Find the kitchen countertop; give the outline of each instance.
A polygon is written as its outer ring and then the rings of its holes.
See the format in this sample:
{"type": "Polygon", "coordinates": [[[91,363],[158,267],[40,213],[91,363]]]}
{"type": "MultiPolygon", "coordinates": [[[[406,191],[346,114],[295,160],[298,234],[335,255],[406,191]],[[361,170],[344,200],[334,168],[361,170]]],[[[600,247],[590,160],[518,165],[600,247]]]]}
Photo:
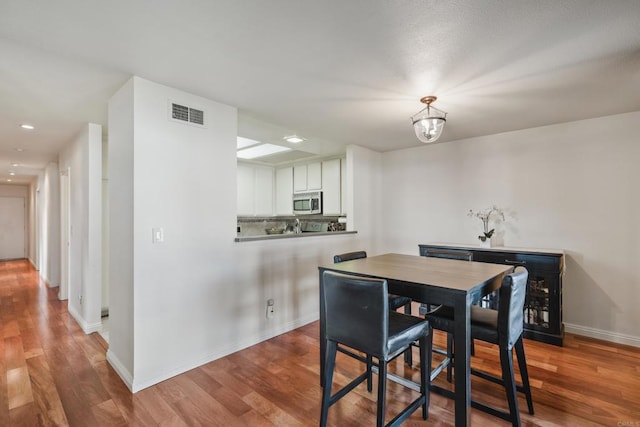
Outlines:
{"type": "Polygon", "coordinates": [[[269,240],[283,239],[298,238],[303,238],[321,236],[343,235],[348,234],[356,234],[358,231],[334,231],[332,232],[307,232],[299,234],[291,233],[265,235],[249,236],[237,237],[233,240],[236,242],[260,241],[269,240]]]}

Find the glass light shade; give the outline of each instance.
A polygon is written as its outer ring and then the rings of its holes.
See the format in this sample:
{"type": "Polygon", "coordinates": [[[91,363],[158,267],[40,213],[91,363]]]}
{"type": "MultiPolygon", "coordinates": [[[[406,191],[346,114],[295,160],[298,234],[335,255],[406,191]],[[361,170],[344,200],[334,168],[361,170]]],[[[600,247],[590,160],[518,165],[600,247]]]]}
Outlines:
{"type": "Polygon", "coordinates": [[[412,117],[411,118],[416,136],[422,143],[431,143],[436,141],[441,136],[446,120],[446,113],[433,107],[427,106],[427,107],[412,117]]]}

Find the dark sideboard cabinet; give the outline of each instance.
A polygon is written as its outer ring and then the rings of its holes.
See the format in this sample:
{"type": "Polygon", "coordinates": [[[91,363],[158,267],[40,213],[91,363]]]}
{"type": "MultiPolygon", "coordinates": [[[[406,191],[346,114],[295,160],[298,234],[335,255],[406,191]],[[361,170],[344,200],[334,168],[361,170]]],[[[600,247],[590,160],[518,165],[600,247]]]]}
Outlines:
{"type": "MultiPolygon", "coordinates": [[[[527,268],[529,275],[527,293],[524,310],[525,337],[531,339],[560,346],[563,344],[564,326],[562,322],[562,282],[564,270],[564,255],[562,251],[516,249],[503,247],[491,248],[485,248],[470,246],[439,244],[419,244],[420,256],[429,256],[431,252],[459,252],[465,254],[470,253],[472,261],[520,266],[527,268]]],[[[495,301],[494,297],[483,301],[495,301]]]]}

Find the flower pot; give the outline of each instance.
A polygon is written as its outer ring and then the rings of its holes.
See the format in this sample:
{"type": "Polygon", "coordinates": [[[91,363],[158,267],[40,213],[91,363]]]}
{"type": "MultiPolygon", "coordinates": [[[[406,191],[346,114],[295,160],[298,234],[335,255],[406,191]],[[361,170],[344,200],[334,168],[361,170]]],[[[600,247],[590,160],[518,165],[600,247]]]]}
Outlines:
{"type": "Polygon", "coordinates": [[[488,238],[484,240],[486,241],[480,241],[480,246],[483,248],[491,248],[492,246],[492,239],[488,238]]]}

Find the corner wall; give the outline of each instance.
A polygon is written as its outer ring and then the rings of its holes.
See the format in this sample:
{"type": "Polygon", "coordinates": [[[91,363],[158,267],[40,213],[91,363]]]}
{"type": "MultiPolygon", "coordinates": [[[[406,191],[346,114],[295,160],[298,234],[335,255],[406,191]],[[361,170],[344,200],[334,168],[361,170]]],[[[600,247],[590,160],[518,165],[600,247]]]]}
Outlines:
{"type": "Polygon", "coordinates": [[[383,170],[382,189],[384,204],[381,211],[384,251],[418,254],[418,243],[441,242],[477,244],[477,235],[483,230],[481,221],[465,216],[469,209],[479,210],[494,204],[507,210],[506,224],[496,231],[506,246],[515,247],[564,249],[566,256],[566,274],[564,282],[564,321],[568,331],[608,340],[640,346],[639,324],[640,278],[640,193],[636,190],[640,177],[640,146],[637,135],[640,112],[618,115],[450,142],[385,153],[382,157],[383,170]]]}
{"type": "MultiPolygon", "coordinates": [[[[369,218],[378,207],[377,201],[354,215],[357,234],[236,243],[236,158],[237,112],[234,108],[134,76],[109,102],[110,306],[110,346],[107,357],[131,390],[135,392],[193,368],[318,319],[318,265],[331,263],[333,254],[360,249],[374,251],[374,235],[369,218]],[[202,128],[172,121],[168,115],[169,100],[205,111],[206,126],[202,128]],[[266,300],[275,299],[275,317],[266,319],[266,300]],[[164,242],[153,244],[152,233],[153,228],[163,228],[164,242]]],[[[363,176],[379,177],[379,154],[365,149],[352,149],[347,161],[363,176]]],[[[376,180],[365,179],[349,184],[353,194],[373,194],[376,180]]]]}
{"type": "MultiPolygon", "coordinates": [[[[69,195],[71,236],[70,243],[69,299],[68,309],[86,334],[101,330],[100,306],[101,302],[101,274],[102,262],[101,239],[102,220],[101,209],[101,162],[102,138],[100,125],[89,123],[79,134],[59,155],[60,169],[65,170],[69,167],[70,191],[69,195]]],[[[59,252],[59,243],[55,248],[59,252]]],[[[60,223],[58,219],[58,236],[60,223]]]]}

